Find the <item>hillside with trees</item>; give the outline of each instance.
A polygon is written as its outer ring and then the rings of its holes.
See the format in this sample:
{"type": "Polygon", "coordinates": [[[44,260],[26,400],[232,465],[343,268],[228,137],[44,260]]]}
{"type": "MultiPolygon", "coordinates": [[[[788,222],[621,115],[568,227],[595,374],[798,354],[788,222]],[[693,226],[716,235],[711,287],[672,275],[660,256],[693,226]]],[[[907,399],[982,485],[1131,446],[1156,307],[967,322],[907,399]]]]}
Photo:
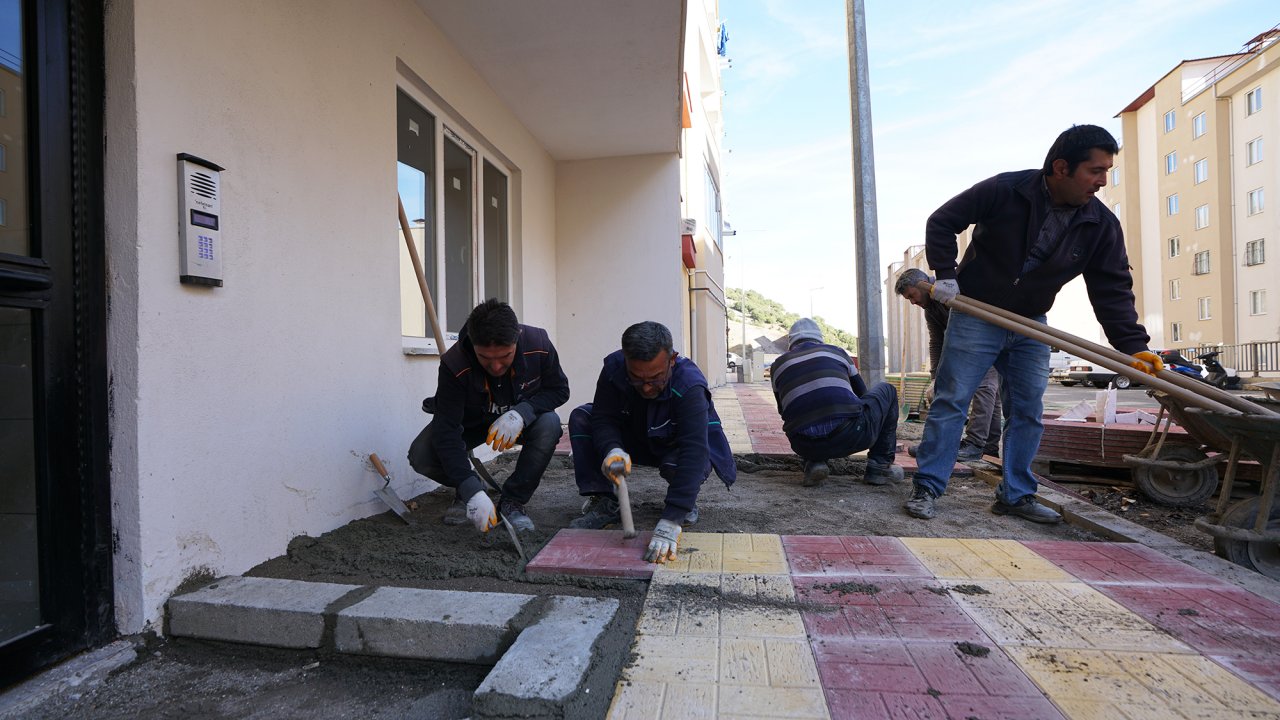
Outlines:
{"type": "MultiPolygon", "coordinates": [[[[745,311],[748,322],[757,326],[776,329],[786,334],[792,324],[802,316],[788,311],[781,303],[765,297],[753,289],[745,292],[739,288],[726,288],[731,310],[730,323],[735,318],[741,319],[740,313],[745,311]]],[[[842,347],[852,354],[856,356],[856,337],[850,333],[830,325],[819,316],[812,318],[822,330],[825,342],[842,347]]]]}

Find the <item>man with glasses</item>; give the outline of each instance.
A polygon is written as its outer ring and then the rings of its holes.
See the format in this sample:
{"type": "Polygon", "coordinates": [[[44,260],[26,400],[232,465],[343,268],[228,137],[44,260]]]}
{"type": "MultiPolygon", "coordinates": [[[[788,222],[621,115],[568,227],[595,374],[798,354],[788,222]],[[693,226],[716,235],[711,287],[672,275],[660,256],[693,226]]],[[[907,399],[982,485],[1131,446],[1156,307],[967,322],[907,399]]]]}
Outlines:
{"type": "Polygon", "coordinates": [[[674,351],[670,330],[658,322],[646,321],[628,327],[622,337],[622,348],[605,357],[592,403],[573,409],[568,422],[576,482],[581,495],[587,497],[582,516],[569,523],[573,528],[599,529],[621,520],[614,487],[631,472],[632,464],[656,467],[668,484],[665,504],[644,559],[659,563],[674,559],[682,524],[694,524],[699,517],[696,502],[700,488],[713,468],[728,487],[736,478],[735,462],[711,399],[706,378],[693,362],[674,351]]]}

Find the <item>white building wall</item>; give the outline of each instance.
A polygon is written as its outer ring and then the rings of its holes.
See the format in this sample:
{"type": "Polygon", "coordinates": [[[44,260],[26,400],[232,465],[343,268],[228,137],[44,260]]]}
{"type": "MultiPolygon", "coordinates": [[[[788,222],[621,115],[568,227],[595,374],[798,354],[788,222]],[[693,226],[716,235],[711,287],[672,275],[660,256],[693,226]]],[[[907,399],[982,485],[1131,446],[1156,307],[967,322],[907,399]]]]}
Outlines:
{"type": "Polygon", "coordinates": [[[1226,261],[1234,263],[1236,274],[1234,298],[1239,341],[1243,343],[1280,340],[1280,283],[1277,279],[1277,267],[1280,263],[1280,72],[1263,73],[1254,80],[1241,84],[1236,92],[1230,96],[1232,123],[1232,211],[1235,219],[1234,256],[1226,261]],[[1247,242],[1265,238],[1266,262],[1251,266],[1245,265],[1247,242]],[[1248,192],[1261,188],[1264,192],[1265,203],[1263,212],[1250,216],[1248,212],[1248,192]],[[1263,107],[1259,112],[1247,116],[1247,93],[1257,88],[1262,88],[1263,107]],[[1266,314],[1251,314],[1250,292],[1266,291],[1266,314]],[[1262,161],[1247,165],[1247,143],[1261,138],[1263,150],[1262,161]]]}
{"type": "Polygon", "coordinates": [[[679,330],[687,320],[683,315],[685,288],[680,253],[679,158],[674,154],[656,154],[558,163],[556,184],[557,244],[558,305],[557,318],[559,331],[556,343],[571,389],[571,399],[561,412],[564,420],[575,406],[591,401],[604,356],[620,348],[621,333],[630,325],[647,319],[663,323],[671,329],[681,353],[679,330]]]}
{"type": "MultiPolygon", "coordinates": [[[[1163,307],[1168,295],[1168,279],[1162,273],[1164,255],[1167,251],[1166,240],[1161,233],[1161,214],[1165,205],[1158,186],[1159,174],[1153,170],[1157,165],[1156,131],[1158,119],[1154,103],[1149,102],[1137,110],[1138,137],[1131,140],[1126,138],[1126,151],[1135,150],[1138,155],[1132,166],[1143,168],[1138,179],[1140,200],[1139,208],[1129,210],[1140,212],[1142,261],[1141,266],[1146,274],[1143,285],[1145,317],[1141,318],[1151,338],[1150,347],[1158,349],[1175,346],[1167,340],[1169,329],[1164,319],[1163,307]]],[[[1122,182],[1130,180],[1122,177],[1122,182]]]]}
{"type": "MultiPolygon", "coordinates": [[[[548,156],[410,0],[367,0],[357,3],[305,0],[118,0],[107,5],[107,209],[112,397],[112,496],[118,548],[115,564],[119,630],[133,633],[158,620],[165,597],[199,567],[221,574],[239,573],[283,551],[296,534],[319,534],[357,518],[384,511],[371,492],[375,482],[363,459],[374,450],[386,460],[402,497],[426,488],[404,460],[408,443],[427,421],[418,404],[435,389],[436,359],[405,356],[401,344],[395,191],[395,96],[398,58],[516,165],[520,175],[514,255],[524,289],[514,302],[523,319],[557,332],[555,236],[555,167],[548,156]],[[175,153],[188,152],[222,165],[223,288],[195,288],[178,284],[175,153]],[[192,42],[193,27],[210,43],[192,42]]],[[[658,217],[646,206],[633,225],[610,230],[639,238],[661,228],[677,242],[674,218],[658,217]]],[[[641,264],[658,265],[650,253],[624,265],[632,298],[648,296],[641,264]]],[[[616,252],[580,234],[573,245],[590,247],[598,261],[616,252]]],[[[675,177],[666,159],[610,166],[652,165],[654,175],[675,177]]],[[[655,182],[657,192],[673,198],[672,182],[655,182]]]]}

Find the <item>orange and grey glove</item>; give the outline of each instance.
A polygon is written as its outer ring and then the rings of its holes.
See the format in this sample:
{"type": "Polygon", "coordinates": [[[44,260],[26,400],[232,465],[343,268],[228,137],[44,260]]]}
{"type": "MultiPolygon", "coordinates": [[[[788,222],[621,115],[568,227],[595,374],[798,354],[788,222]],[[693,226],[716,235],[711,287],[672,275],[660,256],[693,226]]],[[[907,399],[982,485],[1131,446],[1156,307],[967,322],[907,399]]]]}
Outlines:
{"type": "Polygon", "coordinates": [[[1151,375],[1155,375],[1164,369],[1164,364],[1157,354],[1147,351],[1141,351],[1132,355],[1136,359],[1128,364],[1133,368],[1151,375]]]}
{"type": "Polygon", "coordinates": [[[681,532],[680,525],[670,520],[660,519],[654,530],[644,558],[648,562],[661,564],[676,559],[678,542],[681,532]]]}
{"type": "Polygon", "coordinates": [[[631,460],[628,453],[619,448],[615,448],[607,452],[601,466],[601,473],[616,485],[628,477],[631,471],[631,460]]]}
{"type": "Polygon", "coordinates": [[[486,441],[495,451],[504,451],[514,446],[523,429],[525,422],[522,416],[514,410],[510,410],[502,415],[490,426],[486,441]]]}
{"type": "Polygon", "coordinates": [[[934,283],[930,292],[932,298],[942,303],[947,304],[959,294],[958,282],[954,279],[941,279],[934,283]]]}
{"type": "Polygon", "coordinates": [[[480,532],[486,533],[492,528],[497,526],[498,520],[495,507],[492,501],[484,491],[479,491],[466,503],[466,516],[480,532]]]}

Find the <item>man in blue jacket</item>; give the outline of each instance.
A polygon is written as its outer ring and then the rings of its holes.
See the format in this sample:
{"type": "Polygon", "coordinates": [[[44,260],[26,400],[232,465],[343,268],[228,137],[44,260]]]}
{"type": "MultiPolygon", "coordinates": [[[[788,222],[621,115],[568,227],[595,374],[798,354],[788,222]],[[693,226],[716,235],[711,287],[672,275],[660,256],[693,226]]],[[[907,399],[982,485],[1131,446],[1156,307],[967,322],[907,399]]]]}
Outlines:
{"type": "Polygon", "coordinates": [[[498,523],[494,506],[468,459],[470,449],[486,443],[499,452],[520,444],[522,448],[514,468],[504,483],[499,509],[519,532],[535,529],[524,508],[537,488],[564,431],[555,409],[567,401],[570,391],[556,352],[545,330],[520,323],[509,304],[492,298],[473,308],[456,341],[441,358],[436,395],[423,401],[423,410],[435,416],[411,444],[408,455],[411,466],[420,473],[456,491],[455,500],[443,517],[444,524],[459,525],[469,520],[483,533],[498,523]]]}
{"type": "Polygon", "coordinates": [[[657,467],[668,485],[664,508],[644,557],[647,561],[661,563],[675,559],[681,525],[697,522],[698,514],[696,503],[700,488],[713,468],[728,487],[736,480],[736,466],[712,401],[706,378],[693,362],[674,351],[671,332],[659,322],[645,321],[628,327],[622,336],[621,349],[605,357],[592,402],[578,407],[570,413],[569,428],[575,477],[580,493],[588,498],[581,516],[570,523],[574,528],[601,528],[620,521],[620,509],[614,493],[617,482],[631,472],[632,463],[657,467]]]}
{"type": "MultiPolygon", "coordinates": [[[[931,215],[926,225],[926,258],[937,279],[930,292],[935,300],[948,305],[959,293],[1042,323],[1060,288],[1076,276],[1083,275],[1094,312],[1112,347],[1134,356],[1133,367],[1153,374],[1162,367],[1157,356],[1147,350],[1148,335],[1137,319],[1130,271],[1119,221],[1094,195],[1105,185],[1119,146],[1103,127],[1083,125],[1064,130],[1050,148],[1042,168],[1001,174],[982,181],[948,201],[931,215]],[[973,224],[972,240],[958,266],[956,235],[973,224]]],[[[1043,395],[1048,381],[1049,346],[958,311],[950,314],[935,383],[935,394],[920,447],[912,495],[903,508],[912,517],[928,519],[935,515],[935,499],[944,493],[956,458],[967,407],[981,379],[994,364],[1002,377],[1005,424],[1003,476],[991,511],[1042,523],[1061,522],[1060,514],[1036,502],[1037,481],[1030,468],[1042,434],[1043,395]]]]}

